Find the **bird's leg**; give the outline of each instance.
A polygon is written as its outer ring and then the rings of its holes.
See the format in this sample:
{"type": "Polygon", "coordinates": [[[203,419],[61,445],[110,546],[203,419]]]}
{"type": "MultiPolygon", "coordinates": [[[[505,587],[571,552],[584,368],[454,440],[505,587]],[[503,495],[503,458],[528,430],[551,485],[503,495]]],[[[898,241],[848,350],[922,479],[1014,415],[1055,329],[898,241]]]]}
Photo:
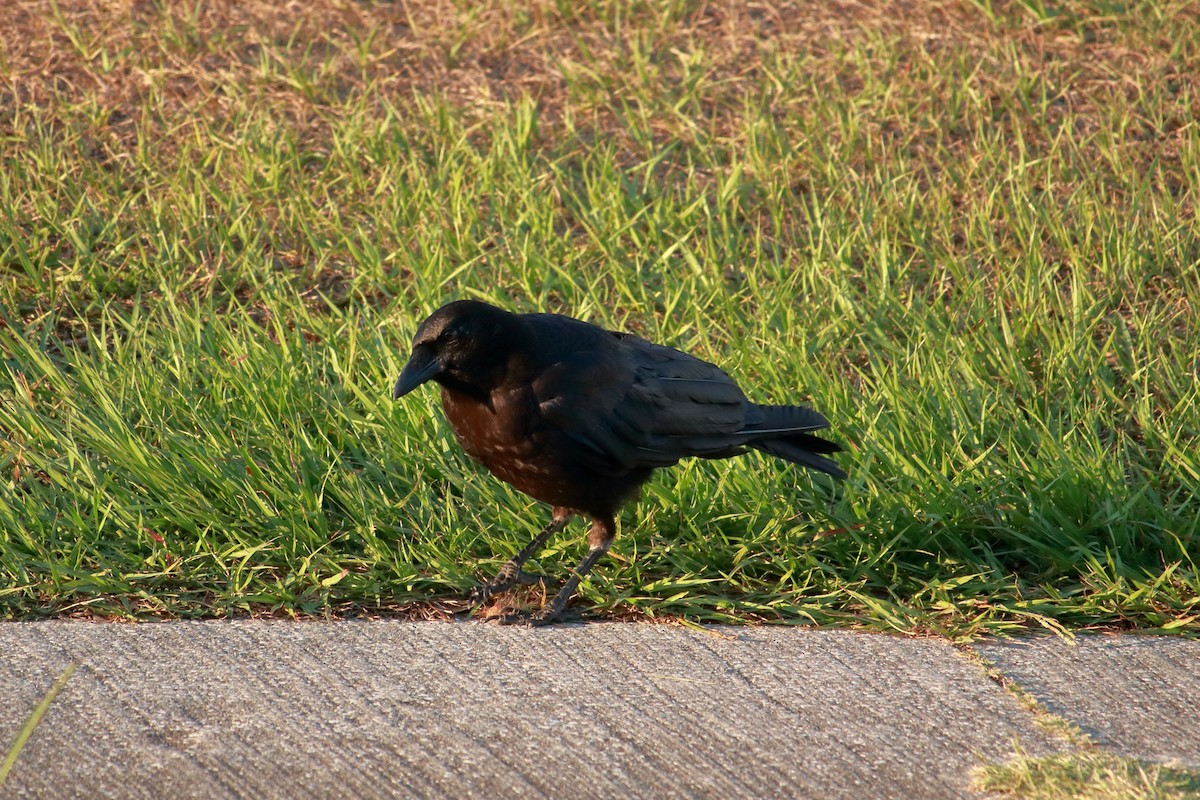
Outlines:
{"type": "Polygon", "coordinates": [[[555,621],[564,610],[570,598],[580,582],[588,573],[599,559],[607,552],[614,540],[616,530],[615,521],[612,516],[594,517],[588,540],[590,548],[580,564],[572,573],[559,592],[550,603],[529,620],[533,625],[542,625],[555,621]]]}
{"type": "Polygon", "coordinates": [[[473,603],[484,603],[493,595],[506,590],[515,584],[530,585],[539,582],[543,579],[524,571],[521,566],[536,552],[541,549],[549,538],[563,529],[570,520],[571,514],[564,509],[555,508],[552,520],[526,545],[512,558],[504,564],[493,581],[476,586],[472,591],[469,600],[473,603]]]}

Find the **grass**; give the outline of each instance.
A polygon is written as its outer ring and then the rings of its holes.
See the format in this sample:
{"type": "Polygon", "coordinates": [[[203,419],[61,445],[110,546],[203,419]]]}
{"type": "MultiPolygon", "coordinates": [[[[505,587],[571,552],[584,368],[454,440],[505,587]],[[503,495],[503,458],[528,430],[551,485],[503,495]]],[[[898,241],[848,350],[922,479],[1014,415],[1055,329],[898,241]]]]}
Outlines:
{"type": "MultiPolygon", "coordinates": [[[[721,361],[758,401],[811,401],[832,419],[852,478],[840,486],[755,455],[724,463],[688,463],[658,476],[625,515],[614,552],[583,586],[581,603],[613,615],[837,624],[958,636],[1036,626],[1060,630],[1112,627],[1194,633],[1199,629],[1200,431],[1200,242],[1196,222],[1200,28],[1194,3],[1003,2],[738,5],[694,2],[486,3],[140,3],[117,10],[85,0],[17,4],[0,10],[0,541],[0,618],[85,614],[137,618],[412,610],[460,597],[539,530],[548,513],[470,464],[453,443],[429,390],[393,404],[388,395],[416,321],[452,297],[481,297],[517,310],[558,310],[721,361]]],[[[576,525],[538,559],[555,576],[581,556],[584,536],[576,525]]]]}
{"type": "Polygon", "coordinates": [[[1005,764],[985,766],[976,772],[975,786],[978,790],[1023,800],[1182,800],[1200,797],[1200,774],[1187,770],[1115,755],[1098,750],[1089,752],[1033,758],[1022,755],[1005,764]]]}

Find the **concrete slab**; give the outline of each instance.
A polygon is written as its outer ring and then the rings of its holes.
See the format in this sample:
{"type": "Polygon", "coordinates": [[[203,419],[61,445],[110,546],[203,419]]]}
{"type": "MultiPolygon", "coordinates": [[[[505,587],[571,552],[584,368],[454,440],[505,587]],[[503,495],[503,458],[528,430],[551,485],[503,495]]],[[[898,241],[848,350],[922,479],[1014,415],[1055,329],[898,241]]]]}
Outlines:
{"type": "Polygon", "coordinates": [[[1056,637],[995,642],[977,645],[976,650],[1019,684],[1049,710],[1078,725],[1099,744],[1123,754],[1158,761],[1174,761],[1200,769],[1200,641],[1164,637],[1081,635],[1073,642],[1056,637]]]}
{"type": "Polygon", "coordinates": [[[185,622],[131,625],[64,622],[0,623],[0,749],[10,743],[29,712],[70,661],[81,665],[26,747],[4,791],[11,798],[147,798],[638,797],[944,798],[965,796],[971,766],[1008,757],[1015,737],[1034,755],[1064,747],[1033,726],[1030,714],[945,642],[833,631],[773,628],[726,628],[714,635],[666,625],[598,624],[533,629],[472,623],[270,622],[185,622]]]}

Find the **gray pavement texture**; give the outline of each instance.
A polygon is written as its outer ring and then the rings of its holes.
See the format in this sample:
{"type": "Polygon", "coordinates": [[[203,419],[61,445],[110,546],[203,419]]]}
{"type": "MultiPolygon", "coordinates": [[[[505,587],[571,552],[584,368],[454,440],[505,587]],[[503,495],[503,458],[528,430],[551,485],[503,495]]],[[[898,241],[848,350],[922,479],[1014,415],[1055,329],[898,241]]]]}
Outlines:
{"type": "MultiPolygon", "coordinates": [[[[945,641],[793,628],[718,628],[708,632],[665,626],[606,623],[532,629],[473,623],[243,621],[118,624],[56,621],[0,624],[0,753],[69,662],[81,665],[25,747],[2,793],[13,798],[635,797],[967,798],[971,767],[1009,757],[1016,741],[1033,756],[1069,748],[1037,727],[1032,714],[945,641]]],[[[1156,725],[1174,725],[1182,715],[1195,714],[1195,642],[1158,661],[1141,640],[1113,639],[1086,646],[1087,659],[1075,660],[1054,642],[983,647],[986,656],[1020,674],[1045,677],[1039,658],[1061,675],[1029,688],[1049,703],[1062,693],[1064,715],[1077,710],[1084,726],[1120,716],[1109,704],[1164,703],[1175,710],[1151,711],[1156,725]],[[1070,685],[1072,668],[1114,691],[1107,702],[1078,704],[1085,687],[1070,685]],[[1118,677],[1144,669],[1158,687],[1186,678],[1182,691],[1150,693],[1140,682],[1119,690],[1118,677]]],[[[1195,754],[1195,740],[1166,747],[1148,730],[1104,729],[1130,753],[1195,754]]]]}
{"type": "Polygon", "coordinates": [[[1043,707],[1080,727],[1095,743],[1124,755],[1200,768],[1200,640],[1133,636],[1080,636],[1073,642],[1055,637],[978,644],[975,649],[1037,700],[1043,707]]]}

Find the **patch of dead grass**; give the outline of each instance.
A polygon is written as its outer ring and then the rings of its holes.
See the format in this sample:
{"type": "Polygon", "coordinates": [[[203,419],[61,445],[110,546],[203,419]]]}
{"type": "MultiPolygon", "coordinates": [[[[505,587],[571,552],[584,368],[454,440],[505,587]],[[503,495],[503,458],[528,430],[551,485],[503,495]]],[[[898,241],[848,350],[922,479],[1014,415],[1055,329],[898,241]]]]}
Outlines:
{"type": "MultiPolygon", "coordinates": [[[[1069,26],[1040,23],[1021,14],[1019,3],[1001,5],[995,24],[970,3],[798,2],[625,4],[605,1],[570,7],[558,3],[493,0],[481,4],[431,0],[378,4],[326,0],[280,4],[268,2],[159,3],[142,0],[39,0],[0,7],[0,109],[0,125],[10,126],[21,107],[70,107],[92,99],[104,113],[103,127],[118,137],[133,137],[135,118],[154,115],[165,145],[189,132],[183,121],[196,115],[219,119],[249,100],[268,104],[282,123],[320,133],[322,112],[355,93],[396,100],[420,93],[441,95],[468,112],[490,110],[526,95],[537,103],[541,118],[551,124],[568,114],[591,121],[602,134],[623,134],[616,110],[644,94],[638,83],[651,81],[667,96],[687,79],[689,56],[703,53],[702,113],[716,120],[733,113],[743,95],[760,91],[771,54],[782,53],[808,58],[817,90],[852,95],[863,88],[863,68],[893,69],[901,81],[917,61],[966,53],[978,59],[977,90],[998,100],[1011,94],[1017,70],[1036,70],[1059,100],[1049,105],[1046,125],[1069,113],[1082,137],[1100,127],[1099,118],[1117,94],[1135,104],[1150,78],[1161,83],[1167,95],[1195,90],[1197,42],[1165,39],[1150,26],[1121,28],[1083,3],[1070,3],[1069,26]],[[895,41],[901,62],[891,66],[872,62],[872,41],[895,41]],[[846,63],[845,51],[862,46],[862,63],[846,63]],[[640,72],[632,67],[641,60],[650,66],[640,72]],[[571,91],[582,83],[593,91],[571,91]]],[[[1169,159],[1189,121],[1187,102],[1138,122],[1128,142],[1169,159]]],[[[883,107],[876,122],[882,132],[911,137],[883,107]]],[[[1162,7],[1164,16],[1195,17],[1196,3],[1162,7]]],[[[665,117],[660,121],[663,136],[681,134],[679,122],[665,117]]]]}

